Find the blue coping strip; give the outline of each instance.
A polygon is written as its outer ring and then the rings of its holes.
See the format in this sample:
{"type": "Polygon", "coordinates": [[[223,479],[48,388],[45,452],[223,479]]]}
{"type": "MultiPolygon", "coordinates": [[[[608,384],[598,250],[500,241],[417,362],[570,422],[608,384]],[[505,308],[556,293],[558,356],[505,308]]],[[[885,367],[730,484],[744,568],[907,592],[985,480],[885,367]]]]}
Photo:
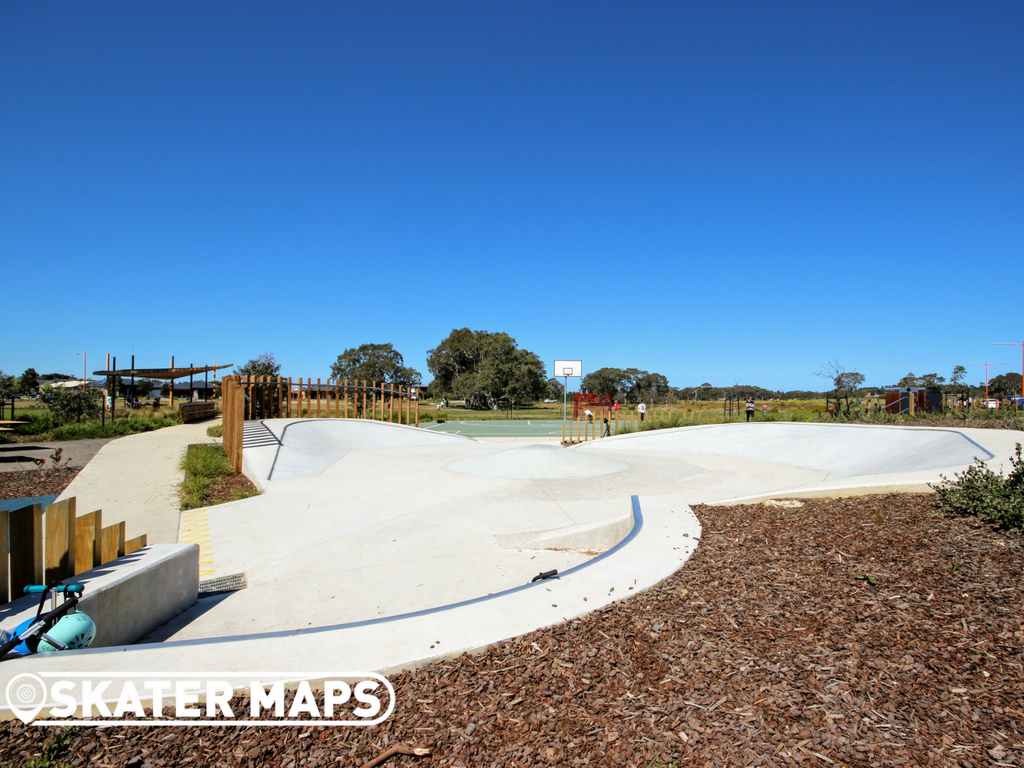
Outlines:
{"type": "Polygon", "coordinates": [[[59,495],[47,495],[43,496],[29,497],[17,499],[10,499],[0,500],[0,509],[15,510],[34,504],[41,504],[45,507],[54,503],[59,495]]]}
{"type": "MultiPolygon", "coordinates": [[[[544,585],[547,580],[540,580],[483,596],[431,608],[414,611],[381,618],[294,630],[288,630],[194,640],[173,641],[140,645],[154,645],[162,647],[183,647],[255,639],[268,639],[299,635],[303,635],[382,624],[423,616],[490,601],[544,585]]],[[[603,553],[564,571],[552,578],[558,579],[580,571],[612,555],[630,543],[639,533],[643,525],[643,518],[638,496],[634,494],[631,498],[632,506],[633,524],[628,534],[614,546],[603,553]]],[[[110,652],[120,646],[62,652],[67,653],[84,654],[110,652]]]]}

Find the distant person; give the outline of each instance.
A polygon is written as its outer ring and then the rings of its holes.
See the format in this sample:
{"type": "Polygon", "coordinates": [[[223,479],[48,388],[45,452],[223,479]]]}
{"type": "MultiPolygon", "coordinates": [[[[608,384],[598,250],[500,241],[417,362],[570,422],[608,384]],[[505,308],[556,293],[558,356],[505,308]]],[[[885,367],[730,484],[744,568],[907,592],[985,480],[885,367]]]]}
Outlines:
{"type": "Polygon", "coordinates": [[[768,407],[766,403],[762,405],[762,415],[766,417],[766,415],[768,411],[768,407]]]}
{"type": "Polygon", "coordinates": [[[613,409],[616,411],[617,411],[620,409],[620,405],[616,400],[614,403],[613,409]]]}
{"type": "Polygon", "coordinates": [[[586,386],[585,385],[581,385],[580,393],[584,395],[588,394],[588,390],[586,386]]]}
{"type": "Polygon", "coordinates": [[[745,407],[746,411],[746,421],[749,422],[754,415],[755,411],[755,403],[752,396],[747,399],[745,407]]]}
{"type": "Polygon", "coordinates": [[[637,410],[639,414],[639,420],[642,425],[644,421],[647,408],[646,404],[642,401],[637,405],[637,410]]]}
{"type": "Polygon", "coordinates": [[[585,418],[586,418],[588,422],[592,422],[594,418],[594,415],[592,411],[588,409],[585,409],[585,418]]]}

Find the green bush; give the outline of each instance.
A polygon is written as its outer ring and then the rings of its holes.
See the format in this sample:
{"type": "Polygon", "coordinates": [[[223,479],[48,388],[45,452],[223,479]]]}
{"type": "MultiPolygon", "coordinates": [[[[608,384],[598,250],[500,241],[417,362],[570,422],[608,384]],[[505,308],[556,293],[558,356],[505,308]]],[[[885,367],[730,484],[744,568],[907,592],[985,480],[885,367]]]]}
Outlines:
{"type": "Polygon", "coordinates": [[[52,419],[57,423],[66,423],[74,420],[79,423],[83,417],[89,419],[99,415],[101,406],[101,393],[82,387],[75,388],[55,387],[46,387],[44,391],[43,398],[52,419]]]}
{"type": "Polygon", "coordinates": [[[207,436],[214,438],[223,438],[223,424],[219,424],[214,426],[207,428],[206,432],[207,436]]]}
{"type": "Polygon", "coordinates": [[[1021,444],[1017,442],[1015,453],[1010,459],[1012,469],[1007,476],[992,471],[979,458],[961,474],[956,474],[952,481],[941,475],[943,482],[932,486],[936,493],[936,508],[946,514],[977,516],[1005,528],[1015,529],[1024,528],[1024,463],[1021,444]]]}

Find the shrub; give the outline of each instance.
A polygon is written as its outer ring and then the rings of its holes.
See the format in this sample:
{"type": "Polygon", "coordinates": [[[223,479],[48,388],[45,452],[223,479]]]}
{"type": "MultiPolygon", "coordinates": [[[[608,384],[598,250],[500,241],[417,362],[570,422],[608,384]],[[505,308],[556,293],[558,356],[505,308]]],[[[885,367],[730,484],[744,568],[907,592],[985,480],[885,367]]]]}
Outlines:
{"type": "Polygon", "coordinates": [[[57,423],[65,423],[74,420],[79,423],[84,415],[87,419],[100,415],[100,394],[84,387],[73,388],[54,387],[45,389],[44,397],[47,408],[53,421],[57,423]]]}
{"type": "Polygon", "coordinates": [[[1024,528],[1024,462],[1021,444],[1017,442],[1015,453],[1010,459],[1012,469],[1007,476],[992,471],[979,458],[961,474],[956,474],[952,481],[942,476],[943,483],[930,486],[936,491],[936,509],[947,514],[976,516],[1006,528],[1024,528]]]}

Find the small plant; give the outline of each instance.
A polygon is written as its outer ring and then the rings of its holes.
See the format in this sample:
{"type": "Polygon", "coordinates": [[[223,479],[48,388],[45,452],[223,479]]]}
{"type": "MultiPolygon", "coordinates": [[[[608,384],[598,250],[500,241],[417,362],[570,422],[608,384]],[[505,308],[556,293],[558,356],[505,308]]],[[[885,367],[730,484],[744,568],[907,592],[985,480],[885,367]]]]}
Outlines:
{"type": "Polygon", "coordinates": [[[864,573],[866,574],[856,574],[854,578],[858,580],[866,581],[869,585],[874,586],[878,585],[878,580],[870,574],[864,573]]]}
{"type": "Polygon", "coordinates": [[[975,516],[1009,529],[1024,529],[1024,462],[1021,443],[1017,443],[1014,456],[1010,457],[1011,471],[1005,476],[992,471],[979,458],[962,473],[956,474],[952,481],[941,475],[943,483],[931,486],[936,492],[936,508],[943,513],[965,516],[975,516]]]}
{"type": "Polygon", "coordinates": [[[71,727],[63,729],[47,742],[43,746],[41,754],[33,758],[24,764],[26,768],[68,768],[69,764],[63,761],[70,749],[72,737],[77,728],[71,727]]]}
{"type": "Polygon", "coordinates": [[[208,437],[215,438],[223,438],[223,424],[219,424],[207,428],[206,433],[208,437]]]}
{"type": "Polygon", "coordinates": [[[883,514],[880,513],[875,516],[874,521],[876,524],[881,525],[885,523],[886,519],[883,514]]]}
{"type": "Polygon", "coordinates": [[[955,555],[951,561],[950,566],[946,570],[951,573],[954,573],[960,570],[961,566],[961,560],[959,555],[955,555]]]}
{"type": "Polygon", "coordinates": [[[57,447],[49,458],[52,464],[52,469],[61,474],[69,471],[69,466],[72,458],[63,459],[63,448],[57,447]]]}

